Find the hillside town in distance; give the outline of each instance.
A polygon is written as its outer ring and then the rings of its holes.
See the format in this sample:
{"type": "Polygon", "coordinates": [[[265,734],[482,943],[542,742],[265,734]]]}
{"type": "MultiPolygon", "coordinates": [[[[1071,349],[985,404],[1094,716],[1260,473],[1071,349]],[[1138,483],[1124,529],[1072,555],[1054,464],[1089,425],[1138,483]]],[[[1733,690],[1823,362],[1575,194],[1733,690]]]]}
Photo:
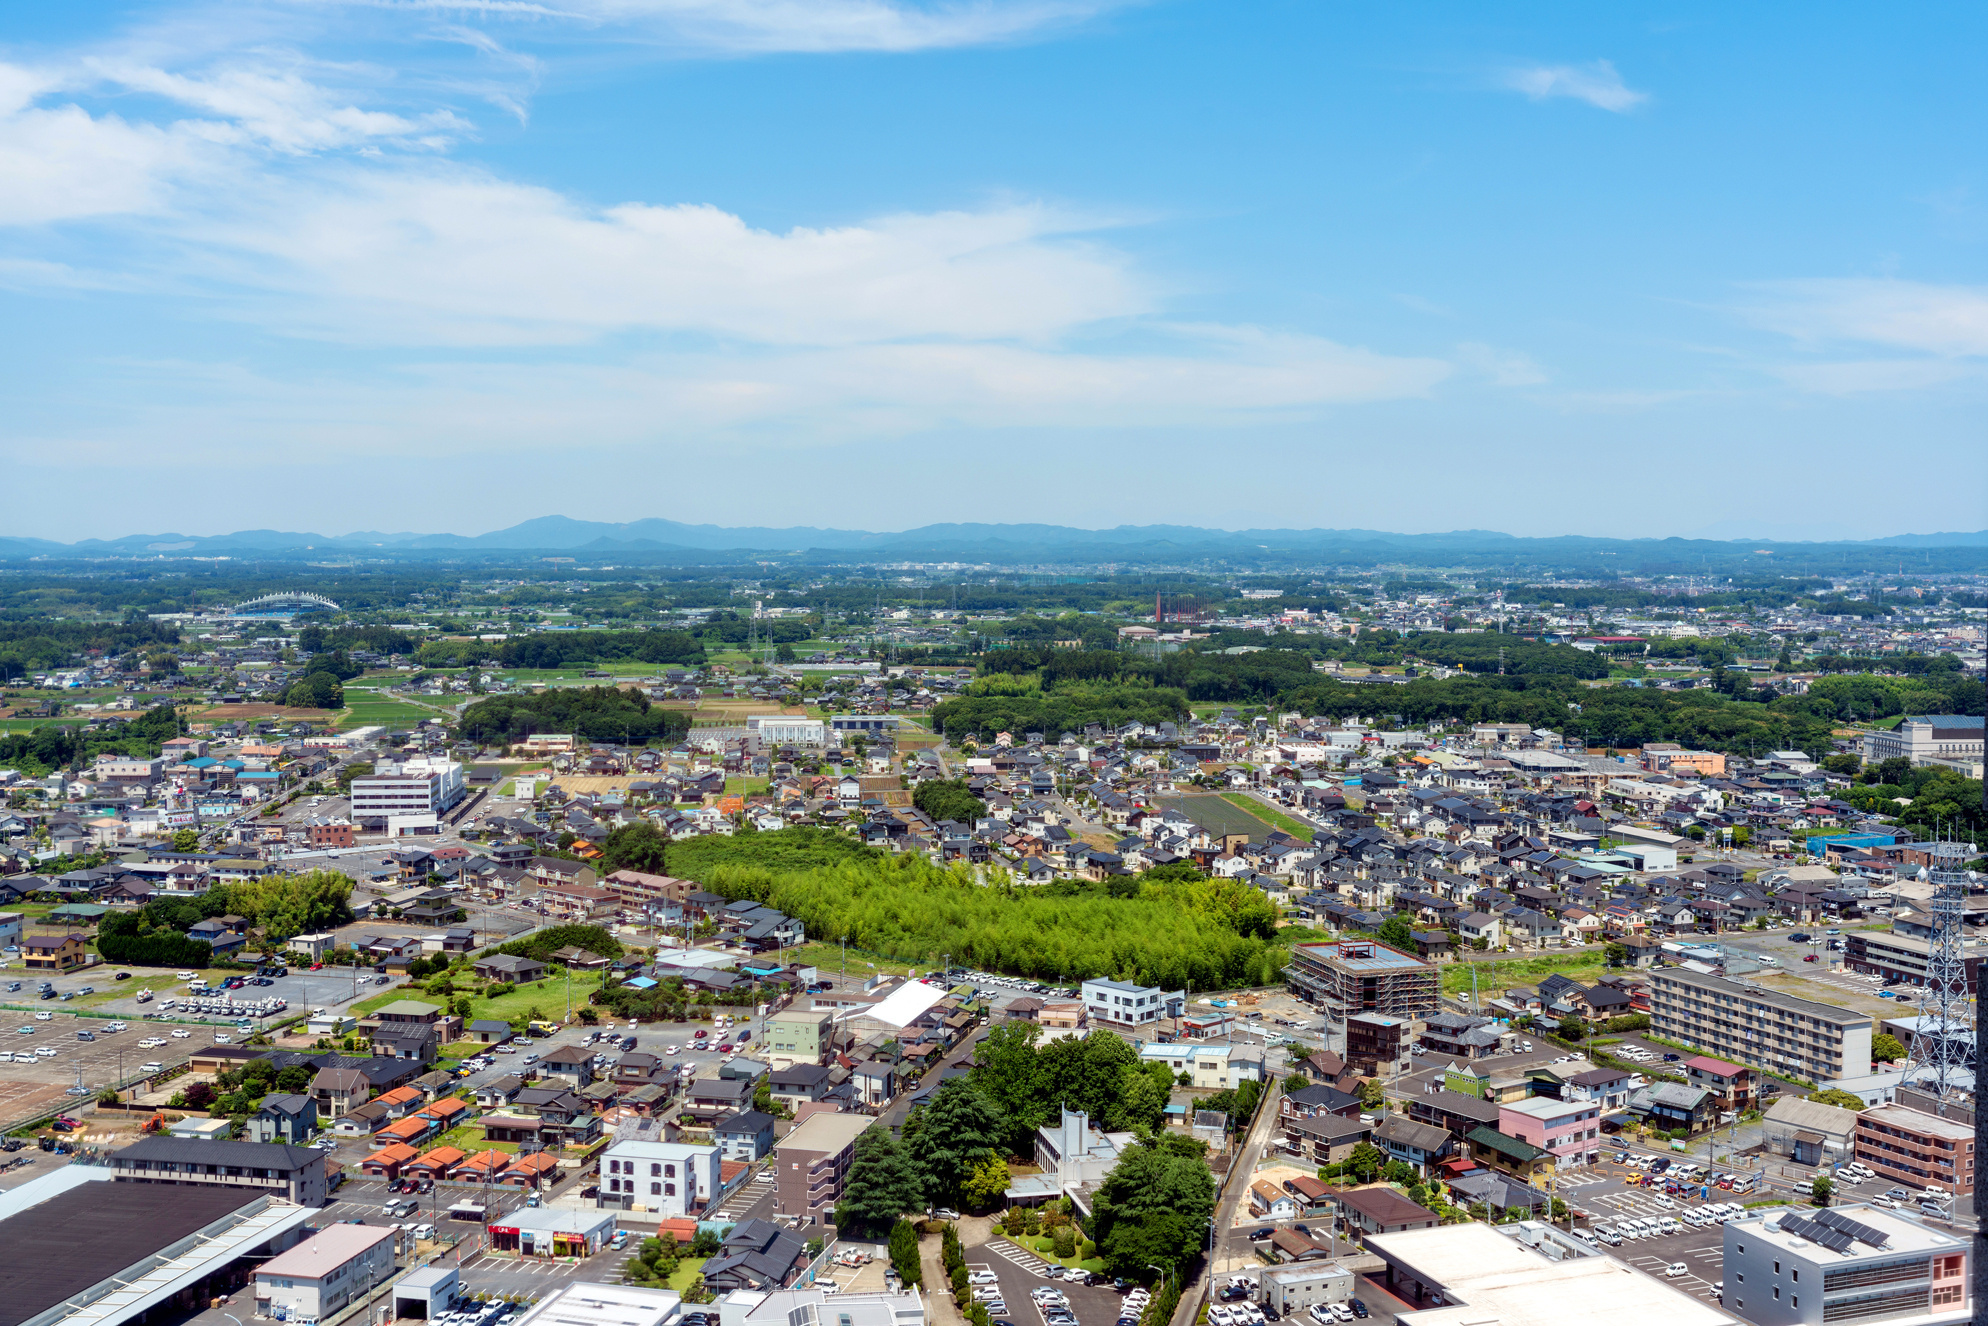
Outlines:
{"type": "Polygon", "coordinates": [[[1970,569],[1571,573],[1394,565],[1276,573],[937,564],[651,567],[574,556],[504,564],[138,572],[8,567],[0,623],[0,1221],[22,1266],[12,1319],[44,1325],[444,1320],[451,1326],[792,1326],[1326,1326],[1345,1321],[1965,1322],[1974,1312],[1977,979],[1988,925],[1982,711],[1988,577],[1970,569]]]}

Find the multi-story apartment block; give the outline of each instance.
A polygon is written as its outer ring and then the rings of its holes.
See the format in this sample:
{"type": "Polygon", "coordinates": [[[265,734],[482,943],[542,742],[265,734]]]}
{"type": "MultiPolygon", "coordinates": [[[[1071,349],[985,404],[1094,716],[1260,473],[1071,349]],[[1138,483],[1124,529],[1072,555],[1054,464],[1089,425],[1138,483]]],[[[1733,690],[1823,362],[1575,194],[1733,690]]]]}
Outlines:
{"type": "Polygon", "coordinates": [[[1895,1104],[1883,1104],[1857,1114],[1854,1141],[1855,1157],[1886,1178],[1902,1180],[1919,1187],[1937,1186],[1961,1197],[1973,1193],[1975,1179],[1974,1134],[1972,1126],[1895,1104]]]}
{"type": "Polygon", "coordinates": [[[1291,992],[1321,1007],[1331,1021],[1342,1022],[1350,1016],[1365,1013],[1420,1020],[1437,1011],[1440,981],[1438,969],[1414,957],[1370,940],[1344,940],[1331,943],[1296,946],[1284,973],[1291,992]]]}
{"type": "Polygon", "coordinates": [[[1660,1035],[1699,1046],[1733,1062],[1773,1070],[1816,1081],[1827,1081],[1869,1073],[1872,1020],[1868,1015],[1680,969],[1659,969],[1650,974],[1652,1027],[1660,1035]]]}
{"type": "Polygon", "coordinates": [[[774,1210],[783,1216],[819,1217],[834,1207],[841,1196],[857,1138],[874,1120],[867,1116],[836,1113],[819,1113],[810,1116],[776,1144],[773,1167],[775,1177],[774,1210]]]}
{"type": "Polygon", "coordinates": [[[1595,1164],[1599,1154],[1600,1105],[1592,1101],[1563,1101],[1543,1096],[1499,1105],[1498,1131],[1509,1137],[1515,1137],[1549,1153],[1558,1167],[1595,1164]]]}
{"type": "MultiPolygon", "coordinates": [[[[1846,936],[1845,965],[1852,971],[1880,976],[1888,983],[1925,985],[1932,944],[1926,938],[1904,933],[1870,932],[1854,932],[1846,936]]],[[[1982,960],[1980,951],[1967,951],[1963,953],[1968,989],[1975,988],[1976,971],[1982,960]]]]}
{"type": "Polygon", "coordinates": [[[624,1141],[611,1144],[602,1155],[601,1176],[596,1206],[658,1214],[669,1217],[700,1214],[716,1198],[720,1187],[721,1152],[717,1146],[645,1141],[624,1141]]]}

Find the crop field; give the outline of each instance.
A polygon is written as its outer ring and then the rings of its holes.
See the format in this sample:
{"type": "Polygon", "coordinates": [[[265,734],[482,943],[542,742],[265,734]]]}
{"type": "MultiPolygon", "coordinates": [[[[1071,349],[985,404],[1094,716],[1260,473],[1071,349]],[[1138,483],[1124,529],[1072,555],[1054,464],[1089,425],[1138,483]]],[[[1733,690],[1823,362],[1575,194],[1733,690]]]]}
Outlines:
{"type": "Polygon", "coordinates": [[[1246,834],[1253,842],[1262,842],[1273,830],[1273,826],[1264,819],[1213,794],[1158,798],[1156,804],[1163,810],[1178,810],[1214,835],[1246,834]]]}
{"type": "Polygon", "coordinates": [[[1317,828],[1306,824],[1242,793],[1220,793],[1221,799],[1305,841],[1310,841],[1317,828]]]}
{"type": "Polygon", "coordinates": [[[441,717],[441,709],[415,704],[384,694],[384,682],[377,688],[359,680],[345,685],[346,714],[338,723],[343,728],[379,725],[412,724],[424,718],[441,717]]]}

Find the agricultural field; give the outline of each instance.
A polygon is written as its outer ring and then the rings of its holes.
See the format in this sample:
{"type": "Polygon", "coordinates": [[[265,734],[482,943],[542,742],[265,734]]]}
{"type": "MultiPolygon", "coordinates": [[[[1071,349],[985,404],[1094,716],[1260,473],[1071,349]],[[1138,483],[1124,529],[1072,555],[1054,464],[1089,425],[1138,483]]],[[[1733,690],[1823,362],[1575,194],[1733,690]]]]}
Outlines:
{"type": "Polygon", "coordinates": [[[382,678],[377,683],[357,679],[344,685],[346,713],[338,722],[338,727],[387,726],[416,723],[422,719],[445,716],[448,711],[440,706],[419,705],[384,693],[389,680],[382,678]]]}
{"type": "Polygon", "coordinates": [[[1244,793],[1222,793],[1221,799],[1309,843],[1317,829],[1279,811],[1244,793]]]}
{"type": "Polygon", "coordinates": [[[1162,809],[1179,810],[1214,835],[1246,834],[1252,842],[1263,842],[1275,827],[1264,818],[1217,795],[1201,794],[1157,799],[1156,804],[1162,809]]]}

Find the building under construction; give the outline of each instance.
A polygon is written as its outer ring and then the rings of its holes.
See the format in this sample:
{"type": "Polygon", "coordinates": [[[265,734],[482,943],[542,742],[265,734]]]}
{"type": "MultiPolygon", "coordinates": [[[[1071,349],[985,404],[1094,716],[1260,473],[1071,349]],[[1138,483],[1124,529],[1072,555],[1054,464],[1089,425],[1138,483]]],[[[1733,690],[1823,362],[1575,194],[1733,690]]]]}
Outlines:
{"type": "Polygon", "coordinates": [[[1320,1008],[1331,1023],[1343,1024],[1350,1015],[1377,1014],[1400,1019],[1424,1019],[1438,1010],[1441,977],[1436,967],[1374,941],[1344,940],[1331,943],[1296,946],[1284,972],[1290,992],[1320,1008]]]}

